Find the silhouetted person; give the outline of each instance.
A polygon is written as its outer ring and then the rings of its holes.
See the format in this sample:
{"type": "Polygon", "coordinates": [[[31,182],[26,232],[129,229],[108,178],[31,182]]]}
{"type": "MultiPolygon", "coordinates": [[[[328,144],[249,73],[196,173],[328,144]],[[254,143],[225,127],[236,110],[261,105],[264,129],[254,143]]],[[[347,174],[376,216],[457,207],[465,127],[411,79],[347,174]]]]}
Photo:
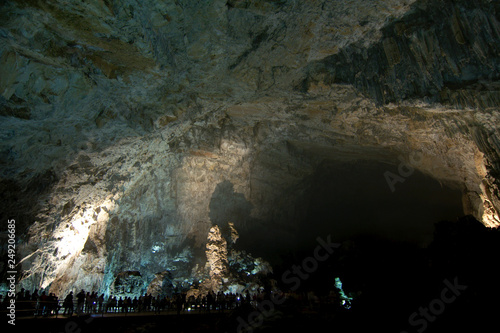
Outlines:
{"type": "Polygon", "coordinates": [[[71,291],[66,297],[63,303],[64,309],[63,315],[69,314],[71,316],[73,313],[73,292],[71,291]]]}
{"type": "Polygon", "coordinates": [[[55,314],[57,315],[59,311],[58,298],[54,293],[50,293],[48,297],[48,310],[49,314],[55,314]]]}
{"type": "Polygon", "coordinates": [[[23,309],[29,310],[26,312],[31,312],[34,308],[31,301],[31,295],[29,291],[30,290],[26,290],[25,292],[24,299],[24,303],[21,304],[23,309]]]}
{"type": "Polygon", "coordinates": [[[147,295],[147,293],[144,298],[145,302],[146,310],[149,311],[150,311],[151,307],[152,298],[151,294],[147,295]]]}
{"type": "Polygon", "coordinates": [[[109,296],[106,307],[107,307],[106,312],[112,311],[110,312],[116,312],[116,310],[117,302],[115,297],[109,296]]]}
{"type": "Polygon", "coordinates": [[[97,301],[98,297],[97,292],[92,292],[90,299],[90,313],[96,313],[97,311],[97,301]]]}
{"type": "Polygon", "coordinates": [[[31,307],[34,311],[34,312],[36,316],[37,308],[37,304],[39,296],[38,293],[38,289],[34,289],[36,290],[31,294],[31,307]]]}
{"type": "Polygon", "coordinates": [[[123,311],[124,313],[128,313],[128,297],[124,297],[123,300],[123,311]]]}
{"type": "Polygon", "coordinates": [[[83,311],[83,309],[85,301],[85,293],[83,289],[76,295],[77,299],[77,314],[81,314],[83,311]]]}
{"type": "Polygon", "coordinates": [[[176,297],[177,314],[178,315],[180,315],[181,309],[182,311],[183,302],[182,297],[179,293],[176,297]]]}
{"type": "Polygon", "coordinates": [[[20,302],[23,301],[24,301],[25,289],[23,288],[21,288],[21,292],[20,290],[16,295],[16,301],[20,302]]]}
{"type": "Polygon", "coordinates": [[[207,308],[208,312],[210,312],[210,308],[213,306],[214,302],[214,296],[211,294],[213,293],[209,291],[207,295],[207,308]]]}
{"type": "Polygon", "coordinates": [[[132,307],[134,312],[137,311],[139,300],[138,301],[137,297],[136,295],[132,301],[132,307]]]}
{"type": "Polygon", "coordinates": [[[47,304],[48,302],[48,297],[45,292],[46,291],[43,291],[40,297],[40,304],[41,314],[43,315],[47,314],[46,312],[48,308],[47,304]]]}
{"type": "Polygon", "coordinates": [[[155,314],[157,314],[158,308],[159,299],[158,296],[157,297],[153,297],[151,302],[154,313],[155,314]]]}
{"type": "Polygon", "coordinates": [[[132,301],[130,297],[126,297],[124,301],[125,311],[127,313],[128,313],[130,306],[131,308],[132,302],[132,301]]]}
{"type": "Polygon", "coordinates": [[[84,311],[87,313],[89,313],[90,305],[91,301],[91,297],[90,292],[87,292],[85,296],[85,302],[84,300],[85,306],[84,311]]]}
{"type": "Polygon", "coordinates": [[[104,311],[104,294],[101,294],[98,299],[97,302],[98,300],[98,311],[99,313],[103,313],[104,311]]]}

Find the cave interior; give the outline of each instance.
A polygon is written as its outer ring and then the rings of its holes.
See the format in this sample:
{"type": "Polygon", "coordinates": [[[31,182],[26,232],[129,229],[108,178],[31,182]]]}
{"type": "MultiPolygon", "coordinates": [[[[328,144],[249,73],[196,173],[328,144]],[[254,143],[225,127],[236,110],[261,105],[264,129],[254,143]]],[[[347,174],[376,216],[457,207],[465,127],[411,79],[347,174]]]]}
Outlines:
{"type": "MultiPolygon", "coordinates": [[[[382,326],[388,331],[439,332],[486,326],[498,315],[500,290],[498,280],[500,185],[500,4],[489,0],[343,0],[333,1],[217,0],[195,1],[182,0],[138,1],[131,0],[33,1],[6,0],[0,2],[0,213],[1,225],[0,295],[8,292],[9,261],[15,257],[16,289],[38,290],[63,296],[83,289],[120,297],[192,295],[252,292],[270,303],[274,294],[287,293],[286,303],[273,302],[273,312],[246,331],[264,331],[280,327],[299,332],[327,324],[343,330],[362,331],[382,326]],[[8,246],[15,221],[15,256],[8,246]]],[[[233,309],[221,326],[211,321],[212,331],[238,330],[238,319],[262,310],[255,301],[251,308],[233,309]]],[[[112,328],[112,320],[85,326],[95,332],[112,328]]],[[[147,320],[133,329],[137,332],[162,327],[147,320]]],[[[56,326],[43,322],[48,332],[56,326]]],[[[117,330],[126,331],[126,319],[117,330]]],[[[186,323],[176,316],[179,327],[186,323]]]]}

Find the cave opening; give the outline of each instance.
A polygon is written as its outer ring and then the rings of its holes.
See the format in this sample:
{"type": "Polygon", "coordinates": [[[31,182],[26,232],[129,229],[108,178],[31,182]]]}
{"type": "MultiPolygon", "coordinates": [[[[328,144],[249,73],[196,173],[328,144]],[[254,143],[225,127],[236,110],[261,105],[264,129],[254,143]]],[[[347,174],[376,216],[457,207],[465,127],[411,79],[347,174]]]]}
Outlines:
{"type": "Polygon", "coordinates": [[[317,237],[331,235],[333,241],[344,242],[356,237],[367,236],[377,239],[408,243],[421,247],[426,247],[432,239],[434,223],[443,220],[455,220],[463,215],[462,196],[460,191],[441,184],[440,182],[416,170],[406,177],[401,177],[401,182],[391,184],[386,174],[399,175],[395,165],[369,160],[358,160],[349,162],[327,161],[320,164],[315,172],[309,179],[309,184],[299,200],[303,204],[297,208],[299,242],[296,246],[300,249],[313,247],[317,237]]]}
{"type": "MultiPolygon", "coordinates": [[[[434,229],[434,223],[444,220],[455,220],[463,215],[462,194],[460,190],[442,184],[437,180],[415,169],[412,173],[396,184],[389,184],[386,173],[398,174],[398,160],[382,161],[359,159],[361,160],[324,160],[315,167],[313,172],[288,188],[281,195],[281,201],[273,207],[272,220],[261,219],[249,217],[241,218],[243,211],[249,212],[253,206],[240,195],[238,206],[242,209],[231,208],[236,212],[229,219],[240,221],[241,233],[238,246],[269,261],[275,266],[289,266],[293,261],[310,254],[317,244],[317,237],[331,237],[333,242],[345,243],[357,239],[370,239],[386,242],[404,243],[417,248],[425,248],[432,240],[434,229]]],[[[231,201],[236,201],[234,194],[231,201]]]]}
{"type": "MultiPolygon", "coordinates": [[[[313,291],[320,295],[334,288],[335,278],[340,276],[346,291],[354,293],[371,293],[377,295],[373,300],[404,289],[408,291],[407,285],[417,285],[428,278],[426,249],[432,243],[436,224],[441,221],[454,221],[463,216],[462,195],[458,189],[443,185],[435,179],[416,170],[391,189],[384,174],[388,172],[398,173],[397,164],[370,160],[340,161],[328,160],[320,163],[313,174],[303,181],[304,187],[293,208],[296,226],[296,238],[286,249],[265,250],[278,255],[271,259],[275,269],[275,278],[283,289],[296,287],[303,291],[313,291]],[[311,259],[319,242],[334,243],[338,245],[328,259],[311,266],[311,259]]],[[[407,293],[406,298],[412,292],[411,299],[418,299],[423,290],[418,288],[407,293]]]]}

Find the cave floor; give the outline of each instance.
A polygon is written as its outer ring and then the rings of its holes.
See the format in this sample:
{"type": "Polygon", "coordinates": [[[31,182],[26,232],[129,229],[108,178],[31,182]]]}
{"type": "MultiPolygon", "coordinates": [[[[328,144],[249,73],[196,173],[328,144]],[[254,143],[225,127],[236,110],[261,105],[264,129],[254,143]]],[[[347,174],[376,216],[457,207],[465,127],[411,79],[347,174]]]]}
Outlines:
{"type": "MultiPolygon", "coordinates": [[[[175,310],[165,311],[158,315],[152,312],[132,313],[110,313],[103,315],[66,316],[62,315],[46,317],[22,317],[16,319],[15,331],[30,331],[45,333],[119,332],[129,333],[142,332],[293,332],[324,331],[326,326],[330,331],[341,332],[364,332],[375,329],[387,332],[416,332],[418,327],[409,327],[407,319],[399,316],[396,309],[386,309],[386,316],[381,316],[380,308],[373,311],[329,310],[316,311],[306,308],[296,309],[281,309],[265,315],[264,320],[259,323],[258,312],[250,308],[223,311],[201,312],[182,312],[179,316],[175,310]]],[[[428,323],[425,332],[461,331],[465,329],[476,330],[489,325],[487,318],[489,315],[479,308],[474,310],[469,308],[464,311],[451,311],[440,316],[439,320],[428,323]]]]}

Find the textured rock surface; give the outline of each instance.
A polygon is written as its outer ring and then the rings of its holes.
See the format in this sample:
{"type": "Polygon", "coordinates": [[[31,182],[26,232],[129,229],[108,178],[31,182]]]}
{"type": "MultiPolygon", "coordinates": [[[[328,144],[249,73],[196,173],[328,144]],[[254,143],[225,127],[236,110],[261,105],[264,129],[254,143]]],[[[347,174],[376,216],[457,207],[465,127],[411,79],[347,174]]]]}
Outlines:
{"type": "MultiPolygon", "coordinates": [[[[375,161],[397,166],[398,156],[409,164],[415,151],[423,156],[414,168],[463,193],[464,212],[473,214],[488,226],[498,226],[500,154],[499,71],[500,9],[495,1],[367,1],[216,1],[32,1],[4,1],[0,13],[0,132],[2,219],[16,217],[19,243],[18,257],[22,259],[23,285],[47,287],[60,294],[73,287],[109,292],[125,272],[139,272],[145,284],[138,289],[187,288],[193,282],[207,277],[205,252],[208,232],[216,225],[227,242],[231,239],[230,221],[240,236],[237,244],[252,245],[243,235],[268,228],[281,231],[283,238],[292,237],[297,229],[293,219],[309,179],[325,161],[375,161]]],[[[244,270],[261,265],[240,249],[229,251],[227,265],[244,270]]]]}

